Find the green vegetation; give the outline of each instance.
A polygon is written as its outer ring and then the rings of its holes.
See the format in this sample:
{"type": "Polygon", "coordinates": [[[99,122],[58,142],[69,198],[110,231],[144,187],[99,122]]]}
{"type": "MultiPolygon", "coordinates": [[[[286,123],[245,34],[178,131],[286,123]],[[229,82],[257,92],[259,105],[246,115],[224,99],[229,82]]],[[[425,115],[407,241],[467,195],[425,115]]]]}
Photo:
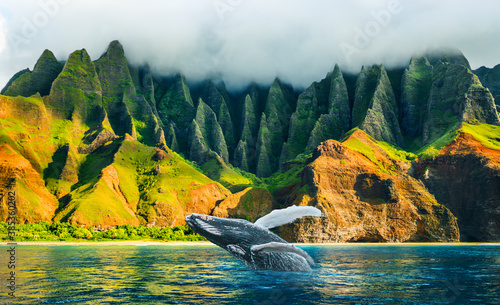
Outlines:
{"type": "Polygon", "coordinates": [[[239,171],[232,167],[225,164],[220,163],[217,159],[211,159],[203,164],[201,167],[202,172],[210,178],[219,182],[226,187],[230,187],[236,185],[250,185],[254,184],[251,179],[242,175],[242,171],[239,171]]]}
{"type": "Polygon", "coordinates": [[[268,187],[267,187],[271,193],[279,189],[296,184],[300,183],[302,170],[304,169],[304,163],[298,162],[290,162],[290,169],[284,172],[278,172],[274,174],[268,178],[264,179],[264,180],[268,187]]]}
{"type": "Polygon", "coordinates": [[[137,140],[142,143],[148,145],[153,146],[154,142],[155,142],[154,137],[154,133],[153,128],[143,121],[141,121],[135,118],[133,118],[133,123],[136,129],[137,140]]]}
{"type": "Polygon", "coordinates": [[[362,123],[370,106],[372,98],[376,90],[380,73],[380,67],[375,65],[367,68],[363,67],[358,77],[356,84],[356,90],[355,97],[352,114],[353,114],[352,120],[353,122],[353,126],[357,126],[362,123]]]}
{"type": "Polygon", "coordinates": [[[456,129],[458,125],[458,123],[455,125],[450,127],[447,132],[433,142],[426,145],[420,149],[415,153],[424,159],[434,157],[438,155],[444,147],[448,145],[455,140],[458,134],[456,129]]]}
{"type": "MultiPolygon", "coordinates": [[[[160,111],[173,120],[179,128],[183,129],[187,128],[196,115],[196,109],[191,97],[189,88],[184,77],[180,75],[178,75],[175,82],[168,90],[160,101],[159,101],[157,106],[159,111],[160,111]]],[[[164,121],[163,124],[168,124],[168,121],[164,121]]]]}
{"type": "Polygon", "coordinates": [[[7,143],[19,154],[28,160],[32,165],[36,171],[41,172],[45,169],[50,161],[51,154],[52,154],[49,135],[44,131],[48,129],[39,129],[46,126],[48,122],[45,108],[41,99],[39,96],[27,98],[25,97],[5,98],[3,101],[6,109],[13,109],[9,117],[0,118],[0,143],[7,143]]]}
{"type": "Polygon", "coordinates": [[[470,134],[479,142],[486,147],[491,149],[500,150],[500,126],[491,125],[487,124],[472,124],[464,123],[462,127],[459,131],[470,134]]]}
{"type": "Polygon", "coordinates": [[[290,128],[288,138],[285,146],[285,150],[282,154],[284,161],[293,160],[298,155],[304,152],[310,140],[312,131],[321,115],[327,112],[328,108],[330,79],[328,77],[319,82],[315,82],[304,91],[298,98],[296,111],[292,115],[290,121],[290,128]]]}
{"type": "Polygon", "coordinates": [[[343,142],[344,146],[345,145],[349,148],[358,152],[362,154],[369,159],[369,160],[378,165],[381,166],[381,164],[377,158],[375,157],[375,153],[372,148],[362,141],[355,137],[352,137],[343,142]]]}
{"type": "Polygon", "coordinates": [[[190,137],[191,142],[190,153],[190,159],[199,162],[205,161],[207,153],[211,151],[217,153],[227,164],[229,156],[223,132],[212,109],[200,99],[196,111],[196,116],[191,126],[190,137]]]}
{"type": "Polygon", "coordinates": [[[411,152],[406,151],[392,144],[382,141],[377,141],[375,140],[378,146],[382,148],[387,154],[391,159],[402,161],[411,161],[416,159],[417,155],[411,152]]]}
{"type": "Polygon", "coordinates": [[[51,51],[45,50],[37,62],[32,73],[27,69],[22,71],[14,76],[8,84],[2,94],[9,96],[31,96],[38,93],[43,96],[49,95],[52,83],[56,78],[63,68],[62,64],[58,62],[51,51]]]}
{"type": "Polygon", "coordinates": [[[378,141],[366,134],[366,138],[371,142],[370,144],[366,143],[357,137],[352,137],[351,135],[355,130],[348,133],[348,138],[344,140],[343,144],[349,148],[358,152],[362,154],[378,166],[381,171],[387,173],[391,174],[394,170],[391,165],[388,164],[377,158],[375,149],[380,148],[379,152],[383,155],[385,154],[387,158],[392,159],[397,161],[408,162],[412,160],[416,159],[416,155],[410,152],[405,151],[393,145],[383,141],[378,141]]]}
{"type": "Polygon", "coordinates": [[[476,124],[462,123],[460,128],[458,129],[459,124],[451,126],[445,134],[433,142],[421,148],[415,152],[417,155],[424,159],[434,157],[438,155],[444,147],[448,145],[454,141],[460,133],[466,133],[471,135],[484,146],[491,149],[500,150],[500,127],[498,126],[486,124],[476,124]]]}
{"type": "Polygon", "coordinates": [[[337,64],[329,77],[331,79],[328,98],[328,113],[320,116],[316,122],[312,131],[305,152],[311,152],[322,142],[329,139],[339,140],[347,131],[351,129],[351,115],[347,87],[343,75],[337,64]]]}
{"type": "MultiPolygon", "coordinates": [[[[59,147],[68,143],[78,146],[79,139],[83,138],[84,135],[83,132],[75,133],[74,128],[74,123],[69,120],[54,120],[50,126],[50,131],[51,141],[55,146],[59,147]]],[[[87,130],[89,126],[82,124],[81,129],[87,130]]]]}
{"type": "Polygon", "coordinates": [[[412,58],[410,65],[405,71],[402,77],[402,85],[401,108],[403,116],[401,124],[402,130],[409,138],[417,137],[422,133],[423,127],[423,123],[425,118],[427,102],[432,83],[432,67],[426,58],[422,56],[420,57],[412,58]]]}
{"type": "MultiPolygon", "coordinates": [[[[51,224],[47,222],[41,222],[32,224],[22,224],[16,225],[16,236],[15,241],[79,241],[102,241],[125,240],[149,240],[172,241],[203,241],[207,239],[195,233],[188,225],[172,227],[153,227],[126,225],[121,225],[105,231],[98,231],[91,227],[80,227],[69,223],[61,222],[56,222],[51,224]]],[[[0,222],[0,240],[4,241],[8,241],[8,225],[4,222],[0,222]]]]}

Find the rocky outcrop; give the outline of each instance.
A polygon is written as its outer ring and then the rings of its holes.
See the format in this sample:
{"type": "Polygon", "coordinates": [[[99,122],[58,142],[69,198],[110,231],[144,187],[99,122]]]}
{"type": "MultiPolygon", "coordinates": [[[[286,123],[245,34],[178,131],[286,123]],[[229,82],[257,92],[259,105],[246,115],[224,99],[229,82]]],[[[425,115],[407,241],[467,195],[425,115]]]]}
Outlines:
{"type": "Polygon", "coordinates": [[[128,67],[127,61],[125,57],[123,48],[118,41],[112,41],[107,50],[95,63],[96,70],[102,87],[102,94],[103,98],[112,128],[118,135],[123,136],[126,132],[136,138],[135,131],[133,127],[133,116],[139,112],[139,104],[134,101],[136,92],[128,67]]]}
{"type": "Polygon", "coordinates": [[[269,90],[265,106],[264,112],[262,116],[258,135],[256,151],[256,157],[257,163],[256,174],[261,177],[266,177],[278,170],[282,146],[287,137],[290,118],[292,114],[294,102],[293,89],[290,87],[281,83],[280,79],[275,79],[269,90]]]}
{"type": "Polygon", "coordinates": [[[475,120],[483,123],[492,124],[499,124],[500,122],[493,98],[488,90],[483,87],[477,77],[465,65],[439,62],[434,66],[432,83],[427,109],[427,117],[424,124],[423,135],[423,144],[427,144],[437,139],[457,126],[462,122],[471,122],[475,120]]]}
{"type": "Polygon", "coordinates": [[[149,145],[162,147],[166,146],[164,133],[162,128],[162,124],[158,117],[153,92],[154,88],[151,74],[147,68],[143,71],[142,82],[139,80],[140,76],[138,72],[134,71],[135,81],[132,77],[122,45],[117,40],[110,43],[106,52],[100,59],[95,62],[96,69],[103,89],[103,99],[113,131],[118,135],[122,136],[128,134],[137,139],[149,145]],[[140,90],[136,89],[134,83],[137,83],[140,90]],[[143,91],[145,95],[137,95],[143,91]]]}
{"type": "MultiPolygon", "coordinates": [[[[83,123],[96,121],[97,119],[94,114],[96,110],[102,107],[102,89],[94,65],[85,49],[71,53],[62,71],[53,83],[48,101],[52,109],[54,114],[63,119],[70,119],[76,122],[83,123]]],[[[98,110],[97,113],[103,113],[98,110]]]]}
{"type": "MultiPolygon", "coordinates": [[[[129,65],[120,42],[113,41],[100,59],[93,63],[85,49],[71,53],[63,68],[49,51],[45,51],[32,72],[25,70],[15,75],[4,90],[31,97],[0,97],[0,144],[10,149],[22,166],[28,162],[33,171],[25,171],[32,183],[16,178],[26,200],[24,208],[37,220],[48,217],[33,204],[57,197],[58,213],[48,220],[68,221],[82,225],[102,224],[106,226],[129,223],[161,226],[183,224],[186,214],[193,212],[254,220],[272,207],[285,207],[292,204],[317,206],[325,212],[325,218],[306,218],[279,230],[287,238],[303,241],[452,241],[458,238],[455,215],[465,240],[497,240],[497,163],[494,151],[500,151],[500,131],[494,126],[500,123],[491,92],[495,93],[496,69],[478,69],[479,78],[472,73],[465,57],[458,52],[433,52],[412,59],[409,66],[388,71],[382,65],[363,68],[359,75],[344,75],[338,66],[321,81],[314,83],[301,93],[276,79],[270,86],[252,84],[241,92],[227,92],[223,82],[208,80],[189,87],[183,75],[163,76],[154,74],[155,67],[129,65]],[[441,150],[456,137],[457,131],[474,137],[482,146],[465,138],[441,150]],[[184,162],[187,155],[195,165],[184,162]],[[424,183],[412,178],[415,173],[424,183]],[[402,150],[402,146],[418,155],[402,150]]],[[[19,171],[15,165],[5,171],[19,171]]]]}
{"type": "Polygon", "coordinates": [[[257,177],[266,177],[270,176],[273,172],[273,166],[276,162],[276,157],[273,155],[271,137],[265,113],[261,116],[261,121],[257,140],[256,151],[257,162],[256,173],[257,177]]]}
{"type": "Polygon", "coordinates": [[[271,194],[268,190],[249,187],[242,191],[229,196],[220,202],[214,209],[211,214],[213,216],[229,218],[241,218],[253,222],[272,211],[272,209],[276,207],[276,204],[271,194]]]}
{"type": "Polygon", "coordinates": [[[329,139],[341,140],[345,133],[351,129],[351,117],[348,93],[346,84],[340,68],[336,65],[334,70],[329,77],[330,79],[330,86],[328,100],[328,113],[322,114],[316,122],[312,131],[305,151],[308,153],[312,152],[320,143],[329,139]]]}
{"type": "Polygon", "coordinates": [[[409,66],[404,72],[402,79],[401,115],[401,128],[404,135],[411,138],[420,136],[423,132],[423,125],[426,117],[427,109],[427,103],[430,90],[432,83],[432,67],[428,60],[423,56],[412,58],[409,66]]]}
{"type": "Polygon", "coordinates": [[[34,169],[29,161],[17,152],[9,145],[3,142],[0,146],[0,184],[2,191],[0,202],[0,221],[7,221],[9,214],[9,196],[15,197],[14,201],[17,207],[16,218],[17,223],[35,223],[43,221],[50,221],[58,207],[58,201],[45,187],[45,183],[39,173],[34,169]]]}
{"type": "Polygon", "coordinates": [[[311,134],[320,115],[327,112],[328,102],[329,82],[329,78],[325,78],[320,82],[315,82],[302,93],[298,97],[296,110],[291,117],[290,124],[289,133],[287,141],[284,145],[280,160],[282,163],[288,160],[294,159],[298,155],[304,151],[308,143],[311,134]]]}
{"type": "Polygon", "coordinates": [[[401,147],[403,146],[403,139],[399,125],[398,116],[398,110],[393,90],[391,84],[384,66],[373,66],[369,68],[363,68],[359,76],[357,81],[355,98],[352,112],[353,120],[353,127],[358,127],[376,139],[390,143],[396,144],[401,147]]]}
{"type": "MultiPolygon", "coordinates": [[[[106,100],[106,104],[116,102],[129,101],[136,93],[134,84],[129,70],[128,65],[122,45],[117,41],[112,41],[109,45],[106,52],[95,62],[96,69],[102,88],[102,95],[106,100]]],[[[131,102],[129,106],[135,106],[131,102]]],[[[135,112],[133,108],[131,112],[135,112]]]]}
{"type": "Polygon", "coordinates": [[[305,218],[278,229],[279,234],[289,241],[300,242],[392,242],[415,241],[458,241],[459,232],[455,217],[447,208],[439,204],[420,182],[405,173],[405,162],[392,159],[365,134],[361,131],[355,131],[344,144],[331,140],[322,143],[314,153],[310,163],[302,172],[302,180],[295,188],[302,190],[292,202],[297,205],[312,205],[321,209],[326,216],[325,218],[305,218]],[[364,155],[348,147],[351,141],[361,142],[367,150],[364,155]],[[391,168],[393,170],[384,172],[382,168],[391,168]],[[373,161],[365,155],[373,156],[373,161]]]}
{"type": "Polygon", "coordinates": [[[229,97],[227,96],[227,92],[225,92],[225,87],[218,88],[211,79],[207,81],[205,81],[202,87],[200,98],[212,109],[216,116],[223,133],[227,147],[228,151],[233,152],[236,146],[236,141],[235,130],[232,118],[231,112],[228,105],[230,104],[229,97]]]}
{"type": "Polygon", "coordinates": [[[45,96],[49,94],[51,89],[52,83],[63,69],[63,65],[59,63],[52,52],[48,50],[45,50],[35,65],[33,72],[28,69],[21,71],[13,77],[2,91],[1,94],[8,96],[21,96],[28,97],[38,93],[42,96],[45,96]]]}
{"type": "Polygon", "coordinates": [[[196,116],[191,125],[189,136],[190,155],[190,159],[199,163],[202,163],[208,160],[208,154],[212,151],[216,153],[227,163],[229,158],[227,147],[222,130],[212,109],[200,99],[197,107],[196,116]]]}
{"type": "Polygon", "coordinates": [[[178,152],[180,152],[180,149],[177,140],[175,130],[172,124],[169,124],[168,127],[167,133],[165,137],[166,145],[172,150],[178,152]]]}
{"type": "Polygon", "coordinates": [[[155,98],[157,102],[157,108],[160,120],[164,126],[172,125],[176,135],[176,143],[178,147],[178,151],[189,155],[191,147],[190,143],[188,143],[191,124],[196,115],[196,108],[191,97],[191,93],[184,76],[177,74],[173,80],[166,79],[162,79],[161,82],[154,83],[155,89],[155,98]]]}
{"type": "Polygon", "coordinates": [[[91,132],[86,139],[91,143],[87,145],[83,145],[78,148],[78,153],[83,154],[89,154],[93,152],[102,146],[109,142],[117,139],[117,136],[111,131],[106,129],[99,125],[95,130],[91,130],[91,132]]]}
{"type": "Polygon", "coordinates": [[[487,241],[496,242],[500,241],[500,151],[485,147],[470,134],[461,133],[451,144],[444,148],[441,154],[435,158],[425,159],[417,163],[415,176],[422,180],[431,193],[435,196],[438,201],[450,209],[457,219],[462,241],[474,242],[479,241],[487,241]]]}
{"type": "Polygon", "coordinates": [[[44,177],[47,189],[59,199],[70,193],[72,186],[78,183],[78,173],[80,161],[76,147],[69,143],[58,148],[52,156],[52,162],[48,166],[44,173],[44,177]]]}
{"type": "Polygon", "coordinates": [[[242,111],[242,127],[240,139],[235,150],[233,164],[238,167],[246,171],[253,172],[256,167],[255,156],[256,143],[259,127],[259,118],[258,114],[259,104],[259,99],[258,92],[254,86],[253,90],[244,97],[242,111]]]}
{"type": "Polygon", "coordinates": [[[176,127],[182,130],[187,128],[195,117],[196,113],[196,109],[190,94],[190,90],[187,84],[185,77],[179,74],[175,78],[173,83],[166,92],[162,99],[158,103],[158,109],[164,124],[166,124],[170,121],[175,122],[176,127]]]}
{"type": "Polygon", "coordinates": [[[500,64],[490,69],[483,66],[478,69],[472,72],[477,75],[483,86],[489,89],[495,100],[497,107],[498,111],[500,108],[500,64]]]}
{"type": "MultiPolygon", "coordinates": [[[[68,196],[69,203],[62,208],[53,219],[56,221],[64,221],[81,226],[87,227],[100,225],[105,227],[114,226],[125,224],[137,225],[140,223],[134,211],[133,203],[128,202],[121,184],[119,173],[112,164],[102,169],[97,181],[88,190],[78,189],[70,193],[68,196]],[[107,205],[99,204],[98,198],[101,196],[106,196],[107,205]]],[[[83,188],[89,188],[86,184],[83,188]]]]}

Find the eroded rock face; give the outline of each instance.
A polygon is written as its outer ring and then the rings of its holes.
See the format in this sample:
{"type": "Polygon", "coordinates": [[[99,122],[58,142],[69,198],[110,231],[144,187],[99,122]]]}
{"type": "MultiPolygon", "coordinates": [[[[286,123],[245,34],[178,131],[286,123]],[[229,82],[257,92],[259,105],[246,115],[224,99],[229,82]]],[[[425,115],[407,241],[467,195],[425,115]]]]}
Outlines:
{"type": "Polygon", "coordinates": [[[500,64],[490,69],[483,66],[473,72],[479,77],[482,84],[489,89],[495,100],[498,107],[500,104],[500,64]]]}
{"type": "Polygon", "coordinates": [[[190,159],[197,162],[202,163],[206,161],[209,152],[213,151],[224,160],[224,162],[228,163],[228,152],[227,147],[221,126],[218,123],[216,115],[209,106],[200,99],[197,109],[195,118],[191,124],[189,136],[190,155],[190,159]]]}
{"type": "Polygon", "coordinates": [[[215,207],[211,215],[219,217],[232,218],[243,218],[252,222],[272,211],[273,207],[276,205],[272,196],[268,190],[249,187],[242,191],[231,195],[226,198],[215,207]]]}
{"type": "Polygon", "coordinates": [[[25,158],[19,154],[9,145],[4,143],[0,147],[0,186],[2,186],[3,194],[0,203],[0,221],[6,221],[9,215],[9,207],[8,198],[11,191],[14,196],[17,209],[16,217],[17,223],[35,223],[43,221],[50,221],[58,206],[58,201],[45,187],[45,183],[38,172],[33,168],[31,163],[25,158]]]}
{"type": "Polygon", "coordinates": [[[368,134],[376,139],[403,146],[403,140],[398,120],[398,111],[395,96],[387,73],[383,65],[379,66],[374,66],[367,69],[363,68],[357,81],[357,86],[353,110],[353,127],[358,126],[368,134]]]}
{"type": "Polygon", "coordinates": [[[451,128],[462,122],[470,122],[476,120],[482,123],[493,124],[498,125],[500,122],[491,93],[482,86],[478,78],[465,65],[445,63],[440,62],[434,66],[431,86],[427,108],[427,117],[423,126],[423,144],[428,144],[442,136],[451,128]]]}
{"type": "Polygon", "coordinates": [[[62,71],[57,77],[52,84],[48,104],[54,109],[53,114],[62,119],[69,119],[75,122],[82,123],[93,122],[96,118],[96,113],[99,117],[101,112],[95,110],[102,109],[102,88],[93,62],[85,49],[71,53],[62,71]]]}
{"type": "Polygon", "coordinates": [[[499,241],[500,231],[500,151],[486,148],[479,143],[469,134],[462,134],[437,157],[420,161],[415,175],[420,178],[438,201],[450,209],[457,218],[460,229],[462,241],[499,241]]]}
{"type": "MultiPolygon", "coordinates": [[[[308,189],[308,193],[296,197],[294,203],[298,205],[311,205],[320,208],[327,217],[322,218],[306,217],[279,229],[279,235],[292,242],[393,242],[416,241],[459,241],[459,232],[455,217],[448,209],[438,203],[421,182],[404,173],[404,166],[398,165],[398,161],[386,157],[379,157],[383,164],[388,165],[391,170],[381,171],[379,167],[366,157],[338,142],[331,140],[321,143],[313,154],[312,161],[303,171],[301,184],[296,187],[308,189]]],[[[365,134],[358,130],[350,137],[356,137],[361,141],[369,141],[365,134]]]]}

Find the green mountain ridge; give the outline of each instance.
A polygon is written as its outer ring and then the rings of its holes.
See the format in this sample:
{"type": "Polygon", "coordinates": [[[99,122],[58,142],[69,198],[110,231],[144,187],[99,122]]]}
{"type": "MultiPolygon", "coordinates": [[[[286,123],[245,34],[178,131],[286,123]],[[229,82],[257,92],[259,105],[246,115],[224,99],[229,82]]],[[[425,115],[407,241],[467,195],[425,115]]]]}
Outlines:
{"type": "MultiPolygon", "coordinates": [[[[46,185],[25,188],[31,197],[43,192],[45,200],[58,207],[52,213],[35,212],[46,218],[21,217],[21,222],[46,221],[66,221],[83,226],[111,227],[123,224],[164,226],[183,224],[185,215],[191,212],[232,216],[230,208],[248,196],[236,196],[240,192],[258,194],[256,206],[267,207],[256,215],[272,208],[294,204],[322,204],[321,192],[310,192],[313,184],[305,184],[311,154],[329,140],[340,141],[359,156],[348,152],[349,160],[366,169],[361,174],[352,166],[353,176],[387,179],[390,175],[403,175],[409,180],[398,180],[396,188],[406,195],[405,185],[417,183],[409,172],[421,160],[437,157],[464,130],[464,125],[481,126],[500,125],[500,119],[491,92],[497,93],[500,82],[495,69],[482,68],[472,72],[465,56],[455,52],[434,52],[414,57],[405,69],[387,70],[382,64],[362,68],[359,75],[345,75],[338,65],[325,78],[310,85],[302,93],[277,78],[269,87],[251,84],[241,92],[228,92],[223,81],[208,79],[195,86],[178,73],[168,77],[153,74],[149,66],[131,66],[119,41],[110,42],[108,49],[96,62],[91,59],[85,50],[74,51],[62,66],[49,50],[43,53],[32,72],[26,69],[16,74],[2,91],[1,101],[6,110],[1,116],[2,133],[0,136],[7,157],[26,160],[46,185]],[[365,145],[381,147],[383,154],[365,145]],[[270,195],[262,195],[260,190],[270,190],[270,195]],[[39,144],[50,138],[49,145],[39,144]]],[[[401,234],[398,237],[381,235],[387,241],[428,238],[423,231],[401,234]]],[[[0,182],[14,179],[20,185],[30,180],[22,168],[18,174],[6,174],[0,182]]],[[[412,187],[427,205],[436,200],[420,187],[412,187]]],[[[237,207],[239,217],[249,203],[237,207]]],[[[5,165],[13,173],[18,173],[10,162],[5,165]]],[[[500,141],[500,134],[490,141],[500,141]]],[[[452,228],[455,224],[447,222],[446,227],[452,228]]],[[[38,212],[42,207],[29,207],[38,212]]],[[[457,235],[445,235],[452,239],[457,235]]]]}

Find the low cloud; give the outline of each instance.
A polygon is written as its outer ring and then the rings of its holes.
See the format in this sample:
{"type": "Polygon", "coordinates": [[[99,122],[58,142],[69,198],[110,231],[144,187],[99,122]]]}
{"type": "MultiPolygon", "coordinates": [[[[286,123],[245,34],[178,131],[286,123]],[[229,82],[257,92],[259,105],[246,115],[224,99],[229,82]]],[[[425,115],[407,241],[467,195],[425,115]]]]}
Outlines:
{"type": "Polygon", "coordinates": [[[14,73],[27,67],[31,68],[45,48],[52,50],[59,60],[65,60],[72,51],[86,47],[93,59],[97,59],[105,50],[110,41],[117,39],[123,44],[129,61],[138,64],[148,62],[158,73],[167,74],[182,72],[190,79],[199,80],[208,77],[222,77],[229,87],[237,88],[251,81],[270,83],[276,75],[298,87],[306,87],[313,81],[322,79],[337,63],[346,71],[357,72],[363,64],[384,63],[387,67],[405,65],[411,56],[427,49],[444,46],[458,48],[464,52],[474,69],[482,65],[491,66],[500,63],[500,19],[497,12],[500,7],[497,0],[417,0],[360,0],[342,1],[320,0],[305,1],[293,0],[208,0],[186,1],[150,0],[30,0],[26,1],[2,0],[0,7],[0,86],[4,85],[14,73]]]}

